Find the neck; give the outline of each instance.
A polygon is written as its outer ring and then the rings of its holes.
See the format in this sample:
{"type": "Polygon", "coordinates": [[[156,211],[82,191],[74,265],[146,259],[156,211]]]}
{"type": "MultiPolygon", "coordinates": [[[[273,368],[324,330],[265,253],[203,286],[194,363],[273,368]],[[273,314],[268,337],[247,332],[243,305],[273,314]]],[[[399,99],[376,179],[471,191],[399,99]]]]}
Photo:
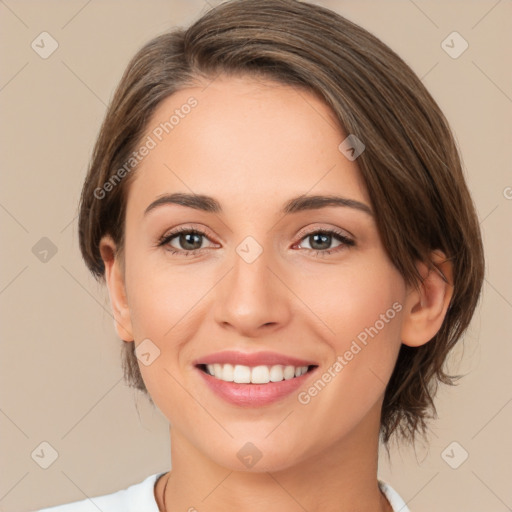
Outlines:
{"type": "Polygon", "coordinates": [[[377,480],[378,448],[378,422],[367,422],[356,427],[351,434],[319,453],[299,461],[292,466],[279,470],[239,471],[220,466],[195,448],[180,431],[170,427],[172,471],[163,477],[154,492],[161,512],[173,512],[181,510],[200,510],[205,508],[213,512],[232,512],[236,511],[253,512],[264,510],[268,512],[288,512],[304,510],[312,512],[393,512],[390,504],[379,490],[377,480]],[[163,508],[164,492],[167,509],[163,508]]]}

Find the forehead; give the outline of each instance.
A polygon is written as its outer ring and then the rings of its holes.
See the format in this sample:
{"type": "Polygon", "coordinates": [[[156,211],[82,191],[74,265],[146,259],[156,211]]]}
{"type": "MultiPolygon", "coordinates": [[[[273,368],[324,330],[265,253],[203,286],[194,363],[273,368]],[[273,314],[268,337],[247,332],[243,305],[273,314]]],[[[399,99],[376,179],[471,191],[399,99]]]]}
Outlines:
{"type": "Polygon", "coordinates": [[[356,161],[349,161],[338,148],[346,136],[331,109],[313,94],[284,84],[247,77],[232,78],[221,76],[210,83],[181,90],[167,98],[160,104],[149,121],[143,139],[151,147],[138,166],[128,196],[128,207],[144,208],[158,195],[176,191],[211,195],[224,204],[239,208],[270,207],[276,201],[281,205],[287,198],[309,193],[337,193],[370,204],[356,161]]]}

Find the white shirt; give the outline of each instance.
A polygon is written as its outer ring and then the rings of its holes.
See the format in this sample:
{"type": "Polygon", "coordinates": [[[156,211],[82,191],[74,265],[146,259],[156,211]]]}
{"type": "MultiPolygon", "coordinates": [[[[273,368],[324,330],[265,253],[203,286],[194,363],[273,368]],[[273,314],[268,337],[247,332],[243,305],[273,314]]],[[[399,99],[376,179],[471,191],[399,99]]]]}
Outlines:
{"type": "MultiPolygon", "coordinates": [[[[125,489],[110,494],[83,500],[48,508],[41,509],[35,512],[98,512],[99,509],[103,512],[160,512],[154,494],[154,487],[158,478],[165,473],[157,473],[148,477],[141,482],[133,485],[125,489]]],[[[388,484],[380,480],[378,482],[380,488],[390,503],[394,512],[410,512],[404,501],[394,489],[388,484]]]]}

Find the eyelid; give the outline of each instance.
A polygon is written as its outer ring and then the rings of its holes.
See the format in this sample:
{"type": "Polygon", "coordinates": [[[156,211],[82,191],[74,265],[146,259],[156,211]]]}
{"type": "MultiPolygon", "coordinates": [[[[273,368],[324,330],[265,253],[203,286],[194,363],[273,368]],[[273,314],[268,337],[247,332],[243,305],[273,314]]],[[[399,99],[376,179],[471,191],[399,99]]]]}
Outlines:
{"type": "Polygon", "coordinates": [[[167,229],[162,236],[159,237],[160,241],[171,236],[175,236],[183,232],[197,232],[211,239],[218,238],[213,235],[212,231],[205,226],[201,224],[192,223],[190,224],[182,225],[178,225],[174,227],[167,229]]]}
{"type": "Polygon", "coordinates": [[[315,226],[311,228],[305,228],[299,231],[297,237],[301,240],[306,236],[314,233],[321,232],[333,232],[339,235],[352,240],[355,241],[355,236],[347,230],[333,226],[315,226]]]}
{"type": "MultiPolygon", "coordinates": [[[[194,227],[197,225],[191,224],[184,226],[179,226],[168,230],[160,237],[158,239],[155,245],[158,247],[169,244],[170,240],[174,239],[183,232],[188,233],[192,232],[203,236],[209,240],[214,244],[218,245],[218,243],[211,239],[214,238],[206,227],[203,226],[199,227],[194,227]]],[[[183,252],[192,253],[203,249],[199,249],[192,251],[185,251],[183,252]]],[[[176,253],[181,250],[176,249],[176,253]]]]}

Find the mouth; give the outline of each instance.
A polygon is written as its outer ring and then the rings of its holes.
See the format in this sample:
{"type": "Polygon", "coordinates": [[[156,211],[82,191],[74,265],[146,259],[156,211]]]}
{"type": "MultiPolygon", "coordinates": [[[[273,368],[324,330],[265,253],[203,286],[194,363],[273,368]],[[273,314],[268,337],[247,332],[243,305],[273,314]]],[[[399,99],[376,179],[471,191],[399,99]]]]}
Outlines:
{"type": "Polygon", "coordinates": [[[246,407],[254,407],[265,406],[283,400],[292,395],[311,378],[318,366],[315,361],[303,359],[292,356],[271,351],[245,352],[233,350],[228,350],[201,357],[192,363],[201,381],[218,397],[232,405],[246,407]]]}
{"type": "Polygon", "coordinates": [[[226,382],[230,382],[238,384],[250,384],[261,385],[296,379],[314,370],[318,365],[305,365],[301,366],[289,365],[267,365],[249,366],[238,364],[225,363],[225,364],[216,363],[214,364],[197,364],[196,367],[203,372],[218,380],[226,382]]]}

